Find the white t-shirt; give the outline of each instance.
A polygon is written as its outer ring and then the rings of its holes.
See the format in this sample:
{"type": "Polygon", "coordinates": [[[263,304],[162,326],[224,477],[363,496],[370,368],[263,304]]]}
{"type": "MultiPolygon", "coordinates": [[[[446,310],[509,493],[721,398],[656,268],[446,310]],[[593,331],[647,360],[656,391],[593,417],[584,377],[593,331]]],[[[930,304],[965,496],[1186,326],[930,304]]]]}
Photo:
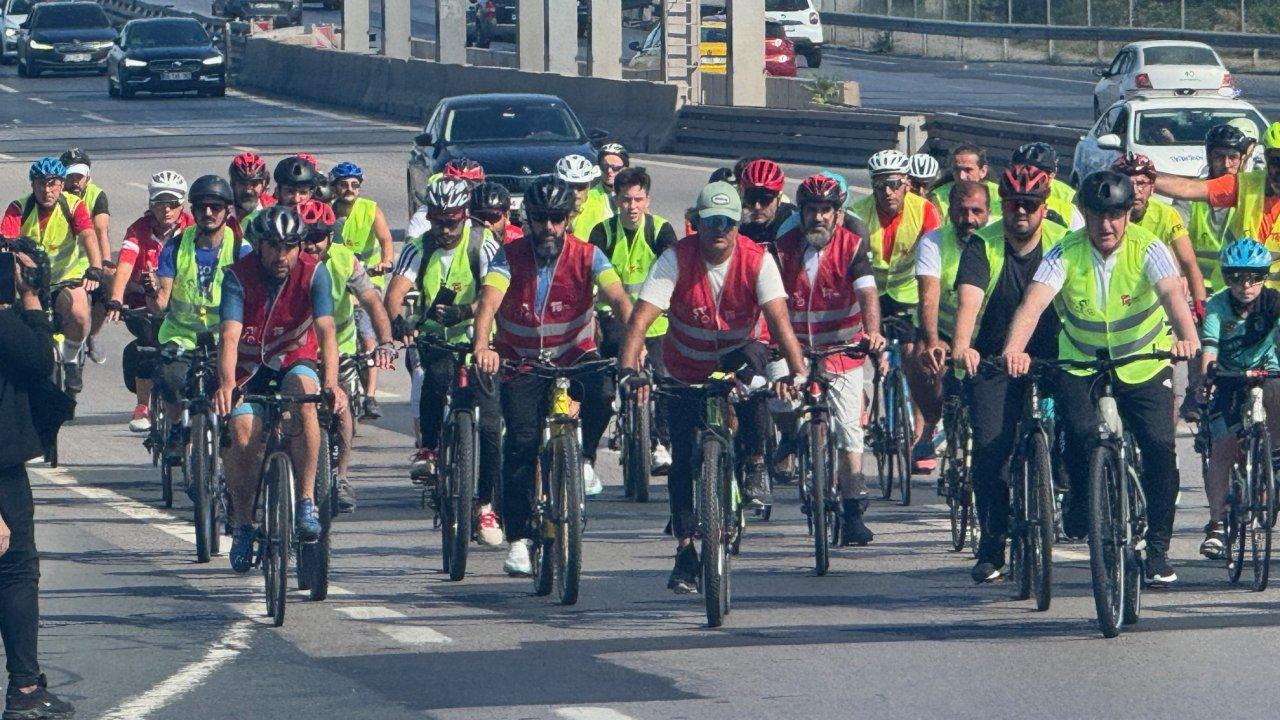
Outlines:
{"type": "MultiPolygon", "coordinates": [[[[675,248],[669,248],[662,253],[652,266],[648,277],[638,297],[664,311],[669,309],[672,295],[678,280],[678,264],[675,248]]],[[[760,271],[756,278],[756,294],[760,305],[779,299],[785,299],[786,294],[777,265],[771,254],[766,253],[763,258],[760,271]]],[[[731,260],[718,265],[704,264],[715,300],[718,305],[731,260]]]]}
{"type": "Polygon", "coordinates": [[[431,228],[431,224],[427,216],[427,210],[425,206],[417,210],[412,216],[406,229],[405,238],[410,239],[417,237],[425,233],[431,228]]]}
{"type": "MultiPolygon", "coordinates": [[[[1145,253],[1143,269],[1148,280],[1153,286],[1167,278],[1176,278],[1181,276],[1168,247],[1163,242],[1152,242],[1145,253]]],[[[1055,247],[1045,255],[1032,280],[1049,285],[1056,293],[1061,291],[1066,279],[1065,263],[1062,258],[1062,245],[1055,247]]],[[[1095,300],[1098,307],[1106,307],[1110,280],[1119,256],[1119,252],[1114,252],[1109,256],[1104,258],[1095,248],[1091,248],[1097,293],[1095,300]]]]}
{"type": "Polygon", "coordinates": [[[941,278],[941,255],[942,229],[938,228],[923,235],[917,245],[917,254],[915,268],[915,274],[919,276],[941,278]]]}

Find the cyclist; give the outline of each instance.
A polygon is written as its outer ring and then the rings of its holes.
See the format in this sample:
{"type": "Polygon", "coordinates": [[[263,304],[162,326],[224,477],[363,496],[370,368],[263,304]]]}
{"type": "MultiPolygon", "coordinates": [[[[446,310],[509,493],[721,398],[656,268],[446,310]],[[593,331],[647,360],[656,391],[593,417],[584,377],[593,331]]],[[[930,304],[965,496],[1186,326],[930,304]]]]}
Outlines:
{"type": "Polygon", "coordinates": [[[488,181],[477,184],[472,191],[469,211],[472,220],[483,225],[504,244],[523,237],[523,230],[518,224],[511,222],[511,209],[512,203],[509,191],[499,183],[488,181]]]}
{"type": "Polygon", "coordinates": [[[988,190],[990,216],[994,218],[1000,215],[1000,203],[997,184],[988,179],[989,170],[986,150],[973,144],[963,143],[953,148],[950,154],[949,165],[950,180],[935,187],[929,195],[928,199],[935,204],[942,216],[948,216],[949,199],[952,185],[960,181],[969,181],[983,183],[988,190]]]}
{"type": "MultiPolygon", "coordinates": [[[[421,190],[414,190],[417,207],[410,219],[405,232],[405,239],[417,237],[425,233],[430,226],[425,205],[426,193],[435,181],[443,177],[454,177],[462,179],[474,188],[486,182],[484,168],[477,162],[465,157],[457,157],[448,161],[442,170],[429,176],[421,190]]],[[[507,199],[509,206],[510,200],[509,193],[507,199]]]]}
{"type": "Polygon", "coordinates": [[[269,178],[264,160],[253,152],[244,152],[234,157],[229,165],[228,173],[235,198],[234,214],[237,227],[242,228],[249,224],[259,211],[276,203],[276,198],[266,190],[269,178]]]}
{"type": "Polygon", "coordinates": [[[630,167],[630,160],[628,150],[619,142],[609,142],[599,147],[597,164],[601,172],[600,183],[592,187],[590,192],[597,202],[603,201],[607,203],[612,212],[617,213],[615,180],[619,173],[630,167]]]}
{"type": "MultiPolygon", "coordinates": [[[[597,224],[591,233],[590,243],[605,253],[634,303],[657,257],[676,242],[675,230],[663,217],[650,213],[650,196],[651,178],[643,167],[628,167],[618,173],[613,183],[617,213],[614,217],[597,224]]],[[[600,329],[600,351],[604,357],[617,357],[626,329],[625,324],[614,317],[608,302],[597,302],[597,322],[600,329]]],[[[653,425],[652,469],[657,473],[670,467],[669,438],[664,397],[658,396],[653,425]]],[[[659,317],[648,330],[646,340],[650,361],[660,363],[659,347],[668,325],[666,317],[659,317]]]]}
{"type": "MultiPolygon", "coordinates": [[[[415,331],[418,336],[452,344],[465,343],[469,338],[479,287],[501,244],[483,225],[468,218],[468,208],[473,198],[469,183],[457,177],[444,176],[430,184],[424,196],[432,227],[425,235],[409,240],[398,261],[385,298],[387,313],[395,318],[396,336],[408,341],[415,331]],[[411,322],[400,316],[405,295],[415,288],[424,299],[425,311],[411,322]]],[[[419,346],[419,358],[425,379],[419,392],[417,412],[422,441],[410,472],[416,481],[434,477],[446,395],[458,371],[456,355],[448,350],[419,346]]],[[[492,503],[496,485],[501,481],[501,409],[497,385],[477,381],[471,387],[480,409],[481,435],[478,496],[481,500],[477,515],[478,536],[482,544],[498,546],[504,539],[492,503]]]]}
{"type": "Polygon", "coordinates": [[[97,337],[106,318],[106,312],[103,296],[113,277],[115,264],[111,262],[112,252],[109,236],[109,203],[105,192],[90,179],[91,161],[87,153],[81,149],[74,147],[62,153],[59,159],[67,169],[64,192],[79,197],[89,211],[104,268],[104,280],[92,297],[91,328],[85,343],[86,355],[99,365],[106,361],[97,345],[97,337]]]}
{"type": "MultiPolygon", "coordinates": [[[[339,355],[332,311],[331,278],[325,265],[299,249],[306,228],[296,210],[287,206],[270,208],[258,215],[247,230],[257,248],[231,265],[221,278],[219,382],[213,401],[214,411],[226,417],[230,444],[224,451],[225,473],[230,502],[230,524],[235,528],[228,560],[235,572],[248,572],[252,563],[253,510],[263,449],[262,407],[240,402],[236,392],[259,393],[278,390],[286,394],[331,392],[334,399],[333,412],[340,415],[346,411],[346,398],[338,380],[339,355]]],[[[295,531],[300,542],[314,542],[322,531],[314,499],[314,485],[322,436],[316,405],[308,403],[291,408],[286,429],[295,481],[295,531]]]]}
{"type": "Polygon", "coordinates": [[[9,204],[0,223],[0,237],[14,239],[25,236],[35,239],[41,250],[49,255],[51,284],[83,278],[81,287],[64,289],[57,294],[55,310],[61,322],[58,332],[62,334],[61,350],[66,390],[74,395],[83,389],[81,350],[90,330],[91,319],[90,297],[103,277],[103,260],[88,207],[76,196],[65,192],[66,168],[57,158],[45,157],[32,163],[28,171],[31,193],[9,204]]]}
{"type": "MultiPolygon", "coordinates": [[[[836,180],[822,173],[803,180],[796,194],[801,222],[777,241],[777,256],[791,323],[799,343],[814,350],[854,342],[865,335],[874,351],[885,345],[879,329],[879,302],[866,239],[847,230],[843,225],[846,194],[836,180]]],[[[832,376],[828,401],[832,411],[832,435],[839,452],[838,465],[843,517],[841,545],[867,545],[875,537],[862,518],[868,500],[863,469],[863,431],[861,418],[865,380],[863,369],[865,359],[837,355],[825,358],[823,370],[832,376]]]]}
{"type": "MultiPolygon", "coordinates": [[[[662,345],[663,371],[676,382],[703,383],[718,369],[735,370],[747,364],[756,376],[764,375],[769,351],[754,335],[763,318],[784,355],[792,376],[779,381],[775,388],[782,399],[791,400],[790,380],[800,385],[805,375],[804,360],[787,316],[787,295],[774,257],[761,246],[744,238],[737,229],[744,212],[736,188],[721,181],[704,186],[695,204],[698,233],[684,237],[657,259],[643,287],[620,354],[620,376],[625,383],[640,370],[641,352],[648,327],[665,311],[671,323],[662,345]]],[[[671,397],[669,413],[673,460],[668,479],[673,534],[678,544],[668,588],[680,593],[695,592],[700,565],[692,542],[698,529],[693,502],[697,430],[703,415],[701,401],[693,397],[671,397]]],[[[747,449],[745,461],[758,471],[744,473],[749,485],[742,489],[749,500],[763,494],[763,427],[767,411],[763,397],[757,396],[738,404],[736,443],[747,449]]]]}
{"type": "MultiPolygon", "coordinates": [[[[344,243],[364,263],[375,286],[381,291],[385,286],[384,274],[391,270],[394,253],[391,233],[383,212],[374,201],[361,195],[364,177],[361,169],[353,163],[341,162],[332,168],[329,174],[330,185],[335,195],[332,205],[336,215],[342,223],[339,235],[344,243]]],[[[361,420],[376,420],[382,416],[376,399],[378,372],[377,366],[361,368],[361,376],[366,393],[361,411],[361,420]]],[[[369,318],[360,306],[355,311],[357,333],[362,352],[372,352],[377,343],[369,318]]]]}
{"type": "MultiPolygon", "coordinates": [[[[902,334],[899,338],[903,355],[903,364],[912,398],[936,396],[919,360],[914,355],[916,329],[911,315],[919,299],[914,269],[917,247],[921,237],[940,228],[942,223],[936,207],[910,191],[910,159],[898,150],[882,150],[872,155],[868,161],[873,193],[853,204],[853,211],[866,222],[876,284],[881,294],[879,300],[882,317],[898,316],[902,334]]],[[[917,401],[915,424],[916,442],[912,452],[913,472],[925,474],[937,466],[933,439],[937,421],[927,425],[917,401]]]]}
{"type": "MultiPolygon", "coordinates": [[[[1204,349],[1201,361],[1201,371],[1206,373],[1211,364],[1232,372],[1242,372],[1257,369],[1280,371],[1274,337],[1280,322],[1280,291],[1264,286],[1271,262],[1270,252],[1253,238],[1241,238],[1231,242],[1222,250],[1221,267],[1228,289],[1216,293],[1209,301],[1200,333],[1204,349]]],[[[1223,378],[1216,381],[1212,408],[1208,409],[1213,443],[1204,480],[1210,515],[1200,553],[1211,559],[1220,559],[1225,551],[1227,510],[1226,503],[1232,466],[1237,456],[1243,400],[1248,396],[1243,380],[1223,378]]],[[[1280,417],[1280,379],[1267,379],[1263,384],[1264,402],[1268,418],[1280,417]]],[[[1272,448],[1280,447],[1280,423],[1270,421],[1269,426],[1272,448]]]]}
{"type": "Polygon", "coordinates": [[[297,155],[287,157],[279,161],[273,170],[272,177],[276,186],[276,200],[280,204],[292,207],[312,198],[315,194],[319,176],[313,163],[297,155]]]}
{"type": "MultiPolygon", "coordinates": [[[[917,249],[915,269],[919,293],[919,316],[924,345],[922,359],[926,371],[936,375],[942,371],[952,342],[958,301],[955,279],[964,249],[973,234],[990,223],[988,187],[985,183],[965,180],[948,183],[948,222],[940,228],[922,236],[917,249]]],[[[927,423],[932,416],[926,406],[922,410],[927,423]]],[[[941,395],[935,395],[937,400],[940,407],[941,395]]]]}
{"type": "MultiPolygon", "coordinates": [[[[1234,206],[1212,207],[1204,200],[1198,200],[1190,203],[1187,226],[1192,246],[1195,252],[1203,280],[1210,295],[1225,288],[1220,265],[1221,251],[1228,241],[1228,229],[1235,211],[1234,206]]],[[[1231,123],[1212,127],[1205,137],[1206,160],[1208,180],[1212,181],[1227,175],[1237,176],[1244,170],[1258,139],[1250,136],[1231,123]]]]}
{"type": "MultiPolygon", "coordinates": [[[[252,249],[248,242],[238,241],[228,225],[234,194],[228,182],[217,175],[205,175],[192,182],[188,195],[195,223],[167,241],[159,254],[155,273],[158,281],[155,294],[146,298],[153,315],[165,314],[156,339],[161,346],[173,345],[182,350],[193,350],[201,333],[219,331],[222,278],[225,269],[252,249]]],[[[185,391],[190,362],[180,357],[159,365],[154,374],[154,381],[164,403],[167,417],[180,417],[179,403],[185,391]]],[[[172,458],[181,457],[181,428],[175,424],[166,440],[166,454],[172,458]]]]}
{"type": "MultiPolygon", "coordinates": [[[[501,360],[516,362],[545,358],[562,367],[586,358],[598,357],[592,285],[612,304],[617,318],[628,319],[632,311],[630,300],[615,271],[602,251],[569,233],[569,221],[576,204],[576,190],[560,178],[538,178],[524,195],[530,234],[501,248],[486,273],[475,315],[475,362],[481,371],[493,375],[499,370],[501,360]],[[496,336],[489,342],[496,324],[496,336]]],[[[509,574],[526,575],[531,572],[529,551],[534,530],[528,526],[532,511],[535,462],[548,398],[549,380],[518,373],[502,379],[501,402],[506,433],[503,458],[503,517],[511,547],[504,567],[509,574]]],[[[598,495],[603,488],[593,469],[597,447],[611,416],[615,392],[612,379],[599,372],[577,378],[570,391],[581,404],[584,487],[588,495],[598,495]]]]}
{"type": "MultiPolygon", "coordinates": [[[[1118,360],[1131,355],[1171,349],[1179,357],[1190,358],[1200,349],[1194,322],[1184,298],[1181,277],[1168,248],[1153,235],[1128,220],[1135,200],[1130,178],[1108,169],[1087,175],[1076,198],[1085,215],[1087,228],[1069,233],[1043,259],[1013,319],[1003,353],[1011,376],[1025,375],[1031,360],[1025,350],[1041,315],[1054,300],[1062,325],[1058,343],[1058,358],[1093,362],[1100,352],[1118,360]],[[1171,323],[1176,340],[1171,338],[1166,325],[1171,323]]],[[[1116,369],[1115,396],[1127,430],[1136,438],[1143,461],[1141,483],[1146,495],[1148,516],[1146,576],[1151,584],[1167,585],[1177,577],[1167,558],[1172,530],[1179,477],[1174,444],[1172,370],[1168,361],[1144,360],[1116,369]]],[[[1087,535],[1087,488],[1091,450],[1097,441],[1098,414],[1093,402],[1098,374],[1073,368],[1055,378],[1056,418],[1065,431],[1065,450],[1061,456],[1071,484],[1064,506],[1063,529],[1070,538],[1087,535]]]]}
{"type": "Polygon", "coordinates": [[[786,177],[781,167],[772,160],[757,158],[746,162],[737,176],[740,195],[744,211],[738,232],[757,243],[770,248],[777,239],[798,224],[798,207],[784,199],[782,193],[786,177]]]}
{"type": "MultiPolygon", "coordinates": [[[[355,310],[357,305],[368,315],[378,343],[372,357],[377,368],[392,369],[395,355],[390,323],[382,304],[382,298],[370,279],[362,262],[346,246],[333,244],[333,231],[336,221],[332,207],[314,198],[295,208],[306,227],[303,242],[304,250],[319,259],[329,272],[333,317],[340,357],[357,354],[355,310]]],[[[353,418],[346,412],[338,416],[341,443],[337,469],[337,509],[343,513],[353,512],[356,506],[356,498],[349,481],[349,465],[354,432],[353,418]]]]}
{"type": "Polygon", "coordinates": [[[1051,188],[1047,203],[1049,210],[1048,219],[1072,230],[1081,229],[1084,225],[1084,218],[1076,207],[1075,198],[1076,191],[1056,178],[1059,161],[1058,153],[1050,144],[1042,142],[1033,142],[1020,146],[1013,154],[1010,164],[1019,164],[1032,165],[1039,168],[1049,175],[1051,188]]]}
{"type": "Polygon", "coordinates": [[[923,197],[927,196],[932,186],[938,178],[940,167],[938,162],[933,156],[926,153],[916,153],[910,157],[910,168],[908,176],[912,186],[911,191],[915,194],[923,197]]]}
{"type": "Polygon", "coordinates": [[[575,194],[575,206],[570,221],[570,232],[576,237],[583,239],[588,238],[592,229],[600,222],[611,218],[613,213],[608,200],[598,191],[592,192],[602,174],[600,167],[582,155],[572,154],[561,158],[556,164],[554,176],[568,184],[575,194]]]}
{"type": "MultiPolygon", "coordinates": [[[[979,370],[980,357],[996,357],[1006,345],[1009,324],[1043,258],[1068,232],[1066,228],[1046,219],[1050,184],[1048,175],[1032,165],[1011,165],[1003,174],[999,185],[1003,220],[980,229],[962,253],[955,279],[958,294],[953,353],[962,362],[971,379],[966,390],[972,433],[972,474],[981,536],[971,577],[979,584],[998,579],[1005,564],[1005,549],[1009,525],[1009,461],[1016,439],[1017,428],[1030,386],[1025,378],[1012,379],[1002,371],[979,370]]],[[[1059,324],[1056,312],[1045,312],[1038,320],[1026,350],[1036,358],[1056,359],[1059,324]]]]}
{"type": "MultiPolygon", "coordinates": [[[[108,318],[118,322],[123,308],[138,309],[147,307],[147,297],[156,292],[157,280],[155,273],[160,255],[166,243],[195,222],[192,216],[183,209],[188,189],[185,179],[174,171],[165,170],[153,175],[148,184],[149,205],[146,213],[126,229],[107,303],[108,318]]],[[[146,432],[150,429],[149,410],[154,361],[139,359],[138,347],[156,347],[160,318],[141,317],[127,319],[127,327],[136,339],[124,348],[122,365],[126,376],[126,385],[136,393],[137,403],[129,423],[129,429],[134,432],[146,432]]]]}

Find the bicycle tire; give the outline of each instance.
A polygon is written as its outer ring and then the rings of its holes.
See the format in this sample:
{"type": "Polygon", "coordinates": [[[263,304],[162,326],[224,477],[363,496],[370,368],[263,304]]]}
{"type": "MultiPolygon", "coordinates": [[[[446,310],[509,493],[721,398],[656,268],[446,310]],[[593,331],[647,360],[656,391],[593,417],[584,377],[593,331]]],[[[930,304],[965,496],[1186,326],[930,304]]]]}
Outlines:
{"type": "Polygon", "coordinates": [[[272,617],[273,626],[280,627],[284,624],[288,585],[288,574],[292,535],[292,513],[290,488],[293,481],[291,462],[287,454],[278,450],[268,458],[265,474],[266,482],[266,495],[264,505],[265,523],[263,569],[266,588],[268,614],[272,617]]]}
{"type": "Polygon", "coordinates": [[[443,550],[450,557],[447,571],[451,580],[460,581],[465,577],[470,540],[472,535],[476,478],[477,474],[474,417],[468,409],[452,412],[449,454],[447,462],[446,496],[443,503],[450,506],[449,516],[452,524],[447,531],[452,543],[443,550]]]}
{"type": "Polygon", "coordinates": [[[652,471],[652,456],[650,451],[651,415],[649,403],[640,403],[632,399],[627,401],[631,406],[628,416],[629,424],[623,446],[625,454],[624,473],[624,481],[629,491],[628,496],[638,503],[647,503],[649,499],[649,488],[652,471]]]}
{"type": "Polygon", "coordinates": [[[1228,581],[1232,584],[1238,583],[1243,573],[1244,560],[1248,522],[1247,518],[1248,514],[1243,505],[1248,494],[1248,478],[1241,475],[1238,465],[1234,465],[1231,471],[1227,507],[1228,511],[1227,524],[1227,540],[1226,549],[1228,581]]]}
{"type": "Polygon", "coordinates": [[[534,514],[537,524],[533,532],[532,563],[534,570],[535,596],[550,596],[554,586],[554,523],[549,514],[551,485],[549,480],[552,469],[552,452],[549,445],[543,448],[537,471],[540,482],[540,493],[535,489],[535,502],[539,503],[542,509],[534,514]]]}
{"type": "Polygon", "coordinates": [[[193,520],[195,532],[197,563],[208,563],[211,557],[212,538],[216,531],[213,515],[210,482],[208,475],[208,451],[206,429],[207,417],[202,413],[193,413],[189,430],[189,448],[186,464],[188,481],[193,489],[193,520]]]}
{"type": "Polygon", "coordinates": [[[1256,592],[1266,590],[1269,580],[1269,570],[1272,542],[1273,519],[1271,511],[1272,505],[1271,491],[1274,483],[1269,436],[1265,427],[1254,431],[1251,441],[1251,455],[1250,468],[1253,476],[1250,483],[1252,492],[1251,507],[1250,545],[1253,574],[1252,590],[1256,592]]]}
{"type": "MultiPolygon", "coordinates": [[[[1122,602],[1122,624],[1133,625],[1139,621],[1141,608],[1141,595],[1143,587],[1143,565],[1141,556],[1133,543],[1125,546],[1124,582],[1122,602]]],[[[1145,515],[1145,500],[1141,497],[1140,478],[1138,471],[1141,466],[1141,453],[1131,435],[1126,433],[1126,449],[1132,448],[1134,452],[1125,452],[1126,463],[1123,469],[1125,481],[1124,490],[1125,503],[1123,516],[1131,532],[1138,530],[1134,521],[1140,514],[1145,515]]]]}
{"type": "Polygon", "coordinates": [[[206,447],[206,457],[209,486],[211,490],[211,531],[209,547],[211,556],[220,555],[221,539],[226,520],[225,483],[221,461],[221,433],[218,419],[210,413],[207,417],[212,422],[207,422],[206,447]]]}
{"type": "Polygon", "coordinates": [[[912,469],[911,456],[912,452],[913,416],[907,400],[908,394],[905,377],[900,372],[895,374],[898,385],[894,410],[897,416],[894,446],[897,452],[897,457],[895,462],[900,505],[908,507],[911,503],[911,489],[912,469]]]}
{"type": "MultiPolygon", "coordinates": [[[[722,439],[713,436],[703,438],[699,463],[697,496],[698,502],[697,511],[701,537],[701,591],[704,596],[707,621],[709,628],[722,626],[728,604],[727,589],[727,577],[729,566],[729,555],[725,533],[726,509],[723,494],[726,483],[725,475],[730,472],[725,466],[726,454],[722,439]]],[[[734,482],[733,478],[729,477],[727,482],[734,482]]]]}
{"type": "Polygon", "coordinates": [[[163,443],[160,431],[160,426],[164,419],[164,406],[163,399],[153,385],[152,391],[149,397],[148,417],[150,425],[144,445],[149,446],[153,467],[158,467],[163,454],[163,443]]]}
{"type": "Polygon", "coordinates": [[[331,554],[331,532],[336,484],[334,470],[331,462],[330,445],[331,439],[327,431],[322,432],[313,492],[321,527],[321,533],[315,542],[300,544],[298,552],[299,578],[306,578],[306,586],[299,588],[308,590],[311,601],[323,601],[328,594],[331,554]]]}
{"type": "Polygon", "coordinates": [[[555,447],[556,481],[553,485],[553,513],[557,521],[554,546],[555,574],[555,590],[560,605],[575,605],[579,597],[582,563],[582,547],[585,519],[585,494],[581,452],[576,433],[573,429],[567,429],[553,442],[555,447]]]}
{"type": "Polygon", "coordinates": [[[881,492],[881,499],[888,500],[892,498],[893,482],[889,444],[891,439],[885,410],[888,394],[885,390],[884,381],[875,384],[873,393],[868,434],[871,449],[876,461],[877,482],[881,492]]]}
{"type": "Polygon", "coordinates": [[[1094,449],[1089,468],[1089,506],[1090,512],[1088,537],[1090,553],[1090,568],[1098,625],[1104,637],[1113,638],[1119,634],[1122,620],[1126,554],[1124,544],[1124,525],[1128,520],[1124,505],[1128,502],[1121,484],[1125,482],[1116,452],[1105,444],[1094,449]]]}
{"type": "Polygon", "coordinates": [[[1031,493],[1028,505],[1028,546],[1030,562],[1031,592],[1035,599],[1037,611],[1046,611],[1050,606],[1052,598],[1052,555],[1055,532],[1051,458],[1047,438],[1039,431],[1031,436],[1026,455],[1027,464],[1027,476],[1031,493]]]}
{"type": "Polygon", "coordinates": [[[1013,600],[1025,600],[1031,596],[1032,553],[1028,536],[1030,525],[1028,519],[1028,459],[1023,455],[1025,448],[1020,448],[1014,458],[1009,478],[1010,518],[1009,524],[1010,552],[1009,574],[1014,588],[1013,600]]]}
{"type": "Polygon", "coordinates": [[[829,544],[830,540],[828,523],[827,492],[831,486],[830,479],[831,468],[827,462],[829,430],[824,420],[817,420],[808,424],[808,434],[805,452],[808,456],[809,471],[800,481],[810,481],[811,507],[814,529],[813,533],[815,565],[815,573],[820,576],[825,575],[829,569],[829,544]]]}
{"type": "Polygon", "coordinates": [[[947,434],[947,445],[942,472],[950,522],[952,549],[956,552],[962,551],[966,544],[971,515],[965,475],[968,471],[967,448],[968,425],[964,410],[962,409],[951,414],[951,421],[947,434]]]}

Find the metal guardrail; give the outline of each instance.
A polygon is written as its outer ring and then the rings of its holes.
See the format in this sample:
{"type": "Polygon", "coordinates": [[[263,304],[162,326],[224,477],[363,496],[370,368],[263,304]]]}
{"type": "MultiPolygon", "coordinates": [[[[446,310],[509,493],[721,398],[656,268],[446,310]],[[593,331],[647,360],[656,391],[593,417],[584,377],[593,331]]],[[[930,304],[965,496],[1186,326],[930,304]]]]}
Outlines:
{"type": "Polygon", "coordinates": [[[1145,40],[1176,40],[1199,41],[1221,48],[1280,50],[1280,35],[1275,35],[1163,28],[1151,28],[987,23],[909,18],[857,13],[823,12],[822,22],[830,26],[956,37],[1020,40],[1090,41],[1131,42],[1145,40]]]}

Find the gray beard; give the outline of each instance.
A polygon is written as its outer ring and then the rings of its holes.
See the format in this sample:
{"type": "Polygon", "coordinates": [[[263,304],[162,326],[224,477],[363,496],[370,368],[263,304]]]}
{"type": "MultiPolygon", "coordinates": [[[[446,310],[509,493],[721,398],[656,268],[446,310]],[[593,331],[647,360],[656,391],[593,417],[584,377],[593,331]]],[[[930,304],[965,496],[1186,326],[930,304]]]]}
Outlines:
{"type": "Polygon", "coordinates": [[[824,227],[820,227],[804,231],[806,241],[811,247],[820,250],[826,247],[833,237],[834,231],[824,227]]]}

